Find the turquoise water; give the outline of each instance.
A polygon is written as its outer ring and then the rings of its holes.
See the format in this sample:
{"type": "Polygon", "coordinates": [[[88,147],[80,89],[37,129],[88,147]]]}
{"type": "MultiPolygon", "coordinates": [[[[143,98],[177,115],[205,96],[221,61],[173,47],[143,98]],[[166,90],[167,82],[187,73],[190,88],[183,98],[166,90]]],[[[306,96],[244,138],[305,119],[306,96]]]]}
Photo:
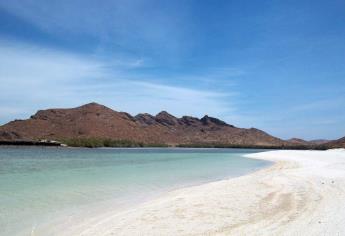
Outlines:
{"type": "Polygon", "coordinates": [[[30,235],[31,230],[39,228],[52,222],[58,218],[68,217],[73,218],[79,217],[85,212],[90,212],[92,207],[102,206],[106,208],[121,209],[151,198],[169,190],[208,182],[241,175],[268,166],[268,162],[244,158],[244,154],[256,152],[260,150],[234,149],[90,149],[68,148],[16,147],[0,147],[0,223],[1,235],[30,235]]]}

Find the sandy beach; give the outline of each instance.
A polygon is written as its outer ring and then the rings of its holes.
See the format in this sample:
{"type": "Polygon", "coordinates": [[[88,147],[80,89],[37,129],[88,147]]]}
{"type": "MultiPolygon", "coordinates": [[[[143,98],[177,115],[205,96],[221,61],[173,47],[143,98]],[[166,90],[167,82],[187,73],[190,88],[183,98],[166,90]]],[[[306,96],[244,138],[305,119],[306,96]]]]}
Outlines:
{"type": "Polygon", "coordinates": [[[338,150],[324,151],[272,151],[248,155],[249,158],[263,159],[275,162],[271,167],[245,176],[182,189],[171,192],[159,198],[141,205],[133,209],[111,215],[98,220],[87,226],[70,231],[74,235],[126,235],[345,235],[345,150],[338,150]]]}

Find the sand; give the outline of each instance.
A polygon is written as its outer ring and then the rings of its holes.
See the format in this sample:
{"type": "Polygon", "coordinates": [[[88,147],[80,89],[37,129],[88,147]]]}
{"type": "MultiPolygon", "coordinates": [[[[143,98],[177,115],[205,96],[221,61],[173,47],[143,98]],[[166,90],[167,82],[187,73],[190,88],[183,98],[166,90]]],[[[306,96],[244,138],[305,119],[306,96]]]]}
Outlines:
{"type": "Polygon", "coordinates": [[[170,192],[161,197],[129,210],[108,215],[72,232],[76,235],[228,235],[345,235],[345,150],[340,150],[324,151],[272,151],[247,155],[250,158],[254,158],[272,161],[276,163],[270,167],[245,176],[182,189],[170,192]]]}

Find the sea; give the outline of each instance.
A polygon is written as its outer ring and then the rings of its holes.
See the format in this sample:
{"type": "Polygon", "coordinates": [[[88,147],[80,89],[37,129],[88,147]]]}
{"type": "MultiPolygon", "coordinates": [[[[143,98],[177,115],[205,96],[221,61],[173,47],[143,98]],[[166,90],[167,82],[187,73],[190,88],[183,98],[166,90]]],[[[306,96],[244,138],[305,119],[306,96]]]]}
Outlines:
{"type": "Polygon", "coordinates": [[[240,176],[271,165],[270,162],[246,158],[245,154],[261,152],[266,150],[248,149],[156,148],[97,148],[93,149],[83,148],[47,147],[29,147],[1,146],[0,151],[0,235],[54,235],[54,233],[63,235],[60,229],[87,223],[92,218],[94,223],[104,214],[112,214],[132,208],[146,201],[162,196],[168,192],[177,189],[240,176]]]}

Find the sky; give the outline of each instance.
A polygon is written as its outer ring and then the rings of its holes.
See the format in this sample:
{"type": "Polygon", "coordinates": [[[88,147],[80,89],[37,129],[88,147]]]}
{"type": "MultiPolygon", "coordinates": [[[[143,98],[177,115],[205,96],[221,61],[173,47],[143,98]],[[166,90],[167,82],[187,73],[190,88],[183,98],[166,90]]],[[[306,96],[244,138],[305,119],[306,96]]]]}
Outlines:
{"type": "Polygon", "coordinates": [[[178,117],[185,115],[201,117],[205,114],[219,118],[238,127],[256,127],[283,139],[295,137],[306,139],[335,139],[345,136],[345,1],[302,0],[290,1],[206,0],[200,1],[132,0],[102,1],[80,0],[13,0],[0,2],[0,125],[15,119],[27,119],[39,109],[74,107],[91,102],[100,103],[118,111],[126,111],[133,115],[144,112],[155,114],[163,109],[178,117]]]}

